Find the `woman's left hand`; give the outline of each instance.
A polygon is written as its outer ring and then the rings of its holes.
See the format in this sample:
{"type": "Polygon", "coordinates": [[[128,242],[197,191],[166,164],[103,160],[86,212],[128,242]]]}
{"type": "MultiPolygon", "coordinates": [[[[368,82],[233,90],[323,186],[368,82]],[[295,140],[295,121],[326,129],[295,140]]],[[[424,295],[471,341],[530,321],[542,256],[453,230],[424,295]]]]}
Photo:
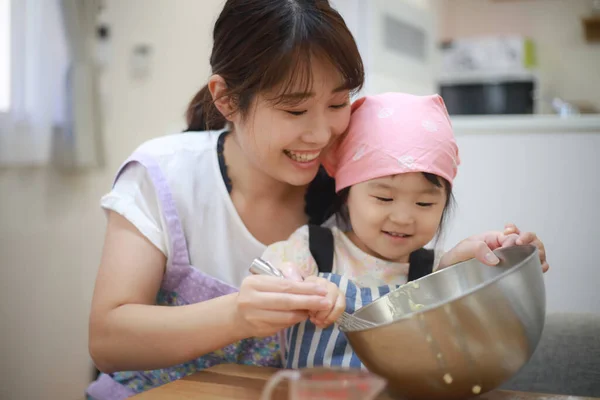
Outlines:
{"type": "Polygon", "coordinates": [[[441,259],[438,270],[460,262],[475,258],[488,265],[495,265],[500,261],[492,251],[500,248],[504,248],[516,245],[523,245],[530,244],[536,246],[538,250],[543,272],[546,272],[550,268],[546,259],[546,252],[542,242],[535,233],[529,232],[521,232],[515,224],[506,224],[504,232],[496,231],[491,231],[472,236],[462,241],[444,255],[441,259]]]}

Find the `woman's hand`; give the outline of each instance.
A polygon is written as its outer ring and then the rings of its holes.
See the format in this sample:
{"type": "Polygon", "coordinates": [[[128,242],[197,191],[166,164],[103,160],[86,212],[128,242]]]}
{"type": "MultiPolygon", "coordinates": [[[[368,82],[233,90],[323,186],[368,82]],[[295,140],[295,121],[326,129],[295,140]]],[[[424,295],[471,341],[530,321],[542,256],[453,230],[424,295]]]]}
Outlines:
{"type": "Polygon", "coordinates": [[[334,307],[335,303],[328,294],[328,289],[318,281],[299,281],[268,276],[257,275],[247,277],[242,283],[239,293],[237,294],[235,318],[241,326],[245,337],[263,337],[270,336],[282,330],[307,319],[310,311],[318,313],[319,311],[328,312],[334,307]]]}
{"type": "Polygon", "coordinates": [[[540,239],[533,232],[522,232],[513,224],[506,224],[504,232],[496,231],[491,231],[469,237],[458,244],[441,258],[438,270],[454,264],[474,258],[488,265],[494,265],[498,264],[499,260],[493,252],[493,250],[518,245],[532,244],[538,248],[540,260],[542,264],[542,271],[546,272],[549,268],[546,258],[546,254],[544,246],[540,239]]]}
{"type": "Polygon", "coordinates": [[[299,282],[312,282],[317,284],[326,290],[326,297],[331,303],[331,307],[326,310],[316,309],[318,310],[308,310],[308,316],[313,324],[320,328],[325,328],[336,321],[338,317],[342,314],[345,309],[345,295],[336,284],[328,280],[315,275],[311,275],[304,277],[301,272],[301,269],[292,263],[286,262],[277,264],[275,261],[274,266],[283,272],[284,278],[299,282]]]}

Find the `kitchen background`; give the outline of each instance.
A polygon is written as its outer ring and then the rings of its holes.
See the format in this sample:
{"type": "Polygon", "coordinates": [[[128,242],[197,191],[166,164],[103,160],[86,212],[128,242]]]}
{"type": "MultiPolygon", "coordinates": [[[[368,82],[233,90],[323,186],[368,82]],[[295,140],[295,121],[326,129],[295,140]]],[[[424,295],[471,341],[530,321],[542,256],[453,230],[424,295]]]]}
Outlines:
{"type": "MultiPolygon", "coordinates": [[[[211,30],[223,0],[120,0],[88,1],[0,0],[0,399],[80,399],[93,371],[87,348],[87,318],[106,220],[98,205],[100,196],[109,189],[114,172],[135,147],[147,139],[182,130],[185,104],[209,76],[208,60],[211,44],[211,30]],[[74,62],[68,82],[73,97],[54,98],[52,94],[64,92],[65,81],[52,87],[46,80],[27,81],[37,70],[18,67],[39,57],[44,73],[63,72],[69,55],[74,62]],[[68,33],[64,44],[45,34],[45,40],[28,41],[17,36],[24,20],[38,22],[56,37],[68,33]],[[34,96],[36,83],[44,87],[44,95],[34,96]],[[11,120],[18,110],[33,111],[11,120]],[[52,18],[63,22],[50,27],[52,18]],[[35,114],[44,107],[51,112],[35,114]]],[[[357,39],[367,67],[368,81],[363,93],[400,90],[416,93],[441,92],[449,105],[461,152],[462,164],[456,184],[458,208],[444,242],[446,248],[474,232],[502,228],[506,221],[516,222],[522,229],[535,230],[547,245],[551,269],[546,275],[548,311],[600,312],[600,294],[595,289],[600,276],[595,248],[598,244],[600,173],[600,54],[598,0],[334,0],[357,39]]]]}

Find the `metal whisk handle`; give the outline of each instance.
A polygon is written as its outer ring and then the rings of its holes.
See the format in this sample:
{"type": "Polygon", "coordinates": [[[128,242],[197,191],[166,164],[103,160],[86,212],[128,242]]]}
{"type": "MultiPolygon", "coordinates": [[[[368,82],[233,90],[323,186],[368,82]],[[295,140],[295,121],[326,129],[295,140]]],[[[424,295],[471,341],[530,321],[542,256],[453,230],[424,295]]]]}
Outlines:
{"type": "Polygon", "coordinates": [[[283,278],[284,276],[282,272],[278,269],[272,266],[269,262],[264,260],[261,258],[256,258],[252,263],[249,269],[252,274],[259,275],[266,275],[283,278]]]}

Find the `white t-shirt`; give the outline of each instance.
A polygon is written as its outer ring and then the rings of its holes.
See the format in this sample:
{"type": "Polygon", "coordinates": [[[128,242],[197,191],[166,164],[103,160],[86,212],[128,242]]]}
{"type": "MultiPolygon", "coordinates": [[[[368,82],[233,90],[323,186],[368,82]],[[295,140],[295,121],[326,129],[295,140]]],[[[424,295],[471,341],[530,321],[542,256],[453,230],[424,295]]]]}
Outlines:
{"type": "MultiPolygon", "coordinates": [[[[244,225],[231,200],[220,171],[217,152],[217,140],[222,131],[209,131],[162,136],[142,144],[136,151],[154,159],[158,164],[169,186],[187,242],[191,265],[203,272],[238,288],[243,280],[249,274],[248,269],[254,258],[261,256],[266,246],[253,237],[244,225]]],[[[153,183],[146,169],[138,163],[132,163],[127,165],[110,192],[101,199],[101,207],[117,212],[129,221],[169,259],[173,256],[165,218],[153,183]]]]}

